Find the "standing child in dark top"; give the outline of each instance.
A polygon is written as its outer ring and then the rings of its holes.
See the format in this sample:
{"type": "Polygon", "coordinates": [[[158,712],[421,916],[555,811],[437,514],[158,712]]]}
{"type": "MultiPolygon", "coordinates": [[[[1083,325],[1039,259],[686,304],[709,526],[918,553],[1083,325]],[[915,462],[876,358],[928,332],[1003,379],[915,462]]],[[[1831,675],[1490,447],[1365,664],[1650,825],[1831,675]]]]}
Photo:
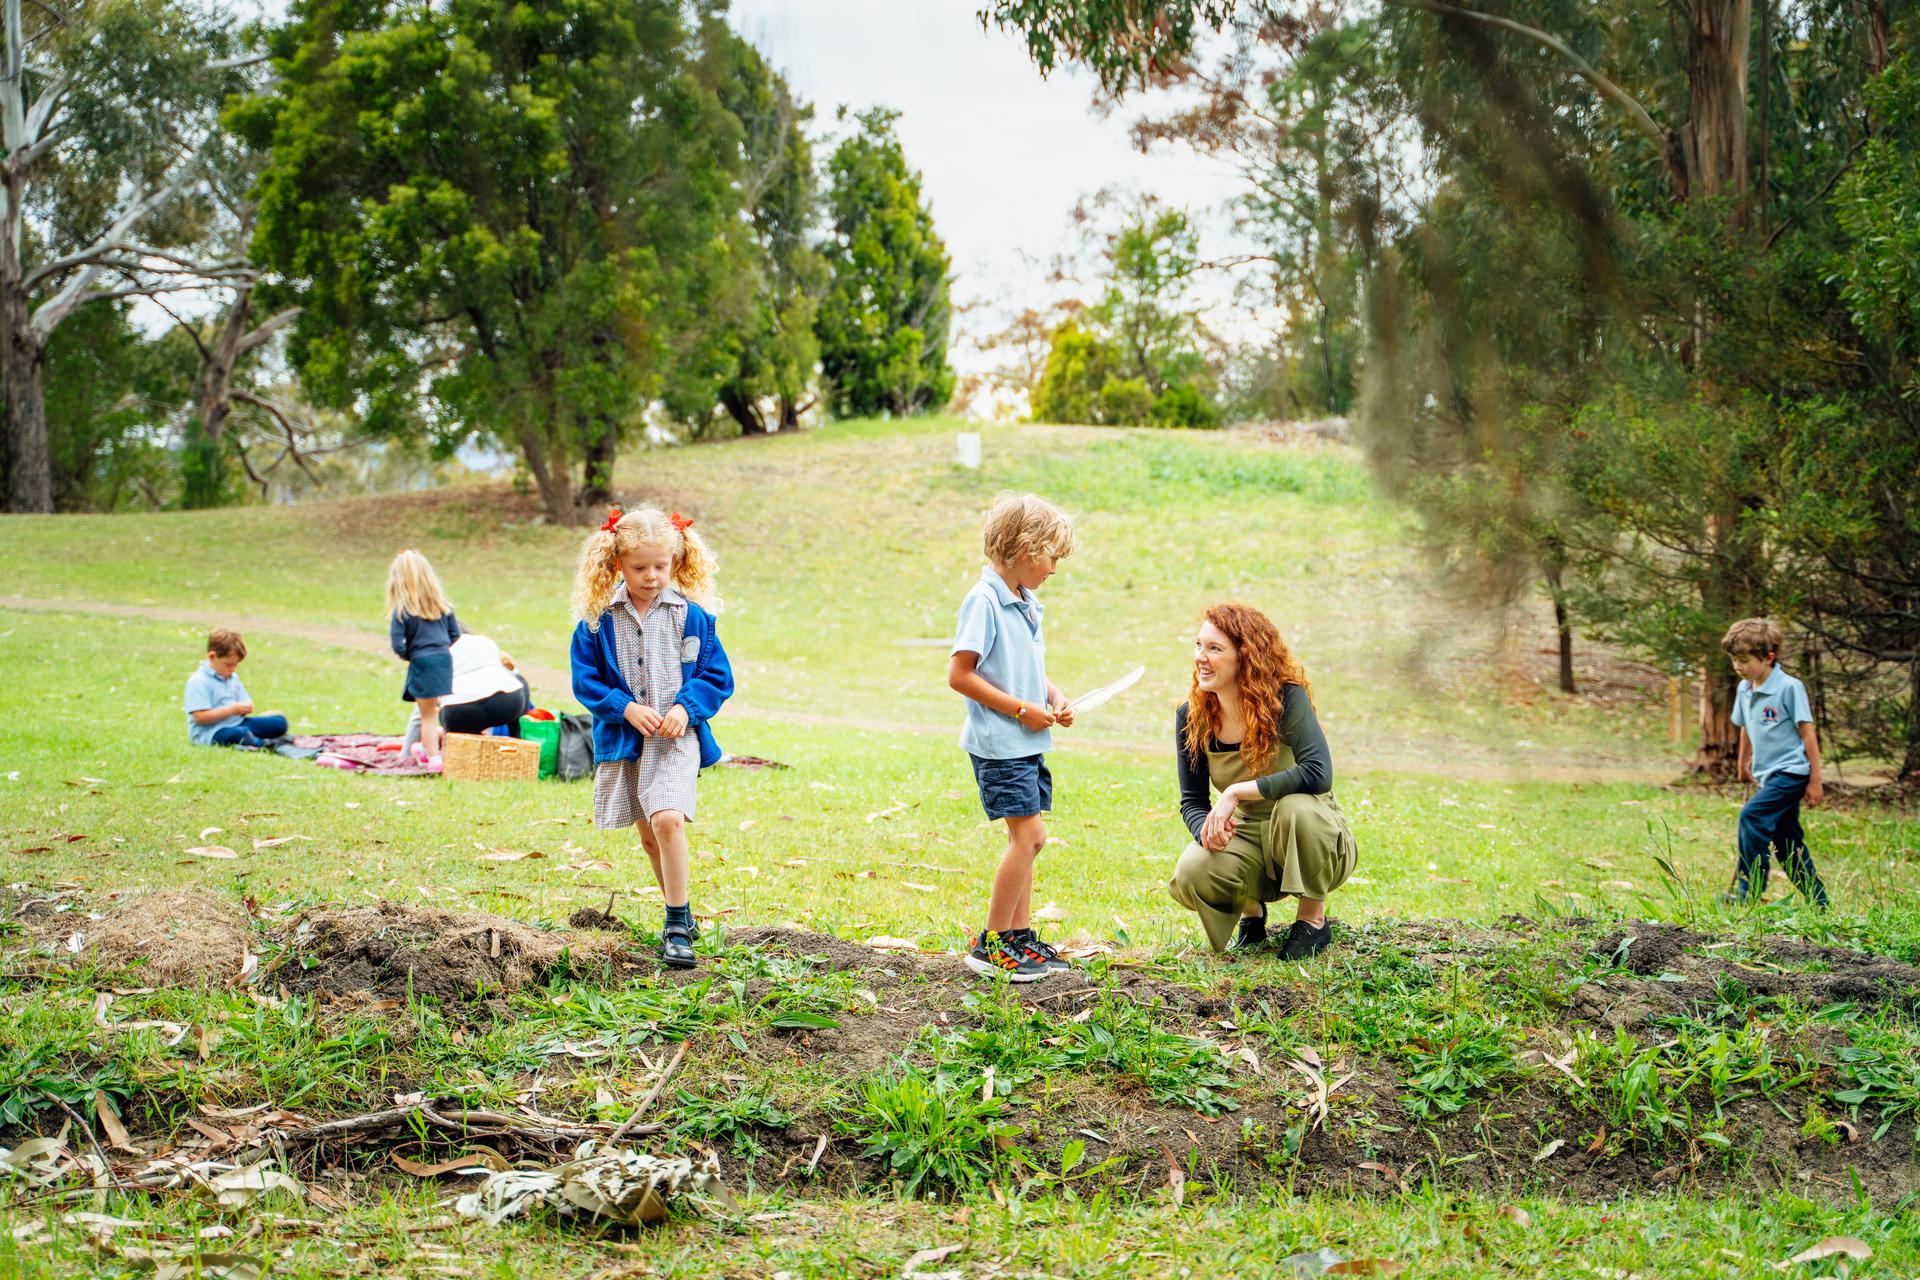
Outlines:
{"type": "Polygon", "coordinates": [[[1227,603],[1207,609],[1196,639],[1190,699],[1176,713],[1176,757],[1182,816],[1193,838],[1178,861],[1168,890],[1175,901],[1198,914],[1214,950],[1253,951],[1268,947],[1266,904],[1288,895],[1296,898],[1296,917],[1279,948],[1284,959],[1304,960],[1327,948],[1333,933],[1325,918],[1325,898],[1349,878],[1357,861],[1356,843],[1332,794],[1332,765],[1303,670],[1267,616],[1249,607],[1227,603]],[[1209,786],[1219,793],[1210,803],[1209,786]]]}
{"type": "Polygon", "coordinates": [[[1771,851],[1777,847],[1790,879],[1814,906],[1827,907],[1828,896],[1807,847],[1800,817],[1801,802],[1818,807],[1824,797],[1818,739],[1805,685],[1776,665],[1785,634],[1769,619],[1753,618],[1734,623],[1722,640],[1735,672],[1742,677],[1736,691],[1731,719],[1740,731],[1738,765],[1741,779],[1758,783],[1755,792],[1740,811],[1737,830],[1738,858],[1732,890],[1721,899],[1729,906],[1759,901],[1769,878],[1771,851]]]}
{"type": "Polygon", "coordinates": [[[387,586],[391,644],[395,654],[409,663],[401,699],[417,703],[421,719],[421,734],[413,752],[433,772],[440,772],[442,735],[438,717],[440,702],[452,692],[451,643],[461,635],[460,625],[430,563],[417,550],[405,549],[390,564],[387,586]]]}

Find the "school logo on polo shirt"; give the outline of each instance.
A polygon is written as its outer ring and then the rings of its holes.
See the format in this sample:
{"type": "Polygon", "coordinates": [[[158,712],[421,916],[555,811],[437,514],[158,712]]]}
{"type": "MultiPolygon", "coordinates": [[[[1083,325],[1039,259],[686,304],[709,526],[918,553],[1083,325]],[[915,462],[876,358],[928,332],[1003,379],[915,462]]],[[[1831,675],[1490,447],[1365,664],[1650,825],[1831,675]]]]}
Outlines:
{"type": "Polygon", "coordinates": [[[1777,706],[1767,705],[1760,709],[1760,722],[1765,725],[1774,725],[1780,722],[1781,712],[1777,706]]]}

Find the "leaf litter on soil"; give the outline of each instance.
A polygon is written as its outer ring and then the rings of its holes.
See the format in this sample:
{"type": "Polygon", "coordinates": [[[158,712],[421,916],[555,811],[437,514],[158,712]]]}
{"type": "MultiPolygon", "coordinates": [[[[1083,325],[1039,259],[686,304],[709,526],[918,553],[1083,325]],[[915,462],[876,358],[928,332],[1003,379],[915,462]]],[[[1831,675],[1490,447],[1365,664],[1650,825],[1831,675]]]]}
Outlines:
{"type": "MultiPolygon", "coordinates": [[[[329,994],[396,1021],[411,1018],[404,996],[458,1003],[510,994],[565,970],[583,987],[695,990],[704,982],[742,1009],[776,994],[780,982],[832,976],[861,998],[833,1011],[696,1031],[691,1087],[726,1097],[735,1085],[798,1071],[857,1084],[904,1069],[934,1069],[929,1038],[958,1037],[985,1025],[987,1000],[1013,1000],[1057,1044],[1099,1008],[1133,1010],[1147,1032],[1217,1064],[1214,1108],[1154,1088],[1136,1065],[1078,1067],[1053,1076],[1046,1107],[1003,1090],[1023,1146],[1041,1154],[1080,1133],[1095,1133],[1110,1156],[1101,1178],[1146,1194],[1167,1185],[1168,1153],[1197,1181],[1244,1186],[1274,1181],[1393,1194],[1426,1177],[1465,1189],[1539,1188],[1595,1200],[1684,1178],[1698,1189],[1772,1183],[1806,1194],[1850,1195],[1856,1177],[1878,1200],[1916,1191],[1910,1120],[1874,1143],[1844,1121],[1845,1144],[1807,1141],[1800,1114],[1827,1101],[1830,1078],[1781,1096],[1729,1104],[1724,1128],[1746,1139],[1748,1156],[1730,1163],[1699,1145],[1612,1140],[1581,1079],[1565,1070],[1568,1043],[1663,1017],[1702,1016],[1727,977],[1738,976],[1751,992],[1819,1004],[1842,992],[1862,1005],[1908,1011],[1920,986],[1920,968],[1789,939],[1756,940],[1729,954],[1707,934],[1643,924],[1588,942],[1569,934],[1557,954],[1593,975],[1517,1033],[1514,1076],[1478,1095],[1498,1104],[1420,1118],[1408,1109],[1412,1070],[1402,1058],[1304,1038],[1329,999],[1310,972],[1263,960],[1190,971],[1121,952],[1036,987],[996,994],[949,955],[879,951],[849,940],[788,927],[731,930],[725,949],[776,975],[713,984],[713,959],[686,973],[660,970],[609,912],[581,912],[572,929],[546,929],[498,916],[390,902],[310,910],[257,924],[240,905],[207,893],[172,891],[117,903],[96,922],[77,909],[24,915],[37,967],[75,963],[59,941],[78,929],[102,967],[134,966],[147,986],[231,984],[250,945],[276,956],[259,970],[268,989],[329,994]],[[1237,1026],[1256,1006],[1272,1024],[1264,1035],[1237,1026]],[[1819,972],[1786,972],[1779,964],[1818,960],[1819,972]],[[1593,961],[1595,954],[1619,954],[1614,967],[1593,961]]],[[[842,1118],[824,1097],[774,1125],[750,1125],[759,1160],[753,1178],[813,1193],[884,1187],[889,1172],[847,1142],[827,1143],[842,1118]]],[[[1391,952],[1436,972],[1467,972],[1507,943],[1535,938],[1544,928],[1517,919],[1496,930],[1422,922],[1347,934],[1361,967],[1391,952]]],[[[301,1147],[320,1164],[375,1155],[326,1141],[301,1147]]],[[[549,1061],[546,1078],[597,1071],[594,1055],[549,1061]]],[[[395,1117],[379,1130],[396,1141],[411,1135],[395,1117]]],[[[554,1120],[527,1113],[512,1119],[516,1128],[554,1120]]]]}

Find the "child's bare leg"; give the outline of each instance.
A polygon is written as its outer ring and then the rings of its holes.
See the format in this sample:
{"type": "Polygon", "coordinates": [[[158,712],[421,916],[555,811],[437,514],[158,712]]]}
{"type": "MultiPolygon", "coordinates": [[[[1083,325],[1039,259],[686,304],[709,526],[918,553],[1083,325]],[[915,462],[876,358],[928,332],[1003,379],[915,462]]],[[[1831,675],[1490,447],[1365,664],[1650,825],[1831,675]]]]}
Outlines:
{"type": "Polygon", "coordinates": [[[660,845],[650,822],[643,821],[635,825],[649,862],[655,883],[665,894],[665,883],[662,870],[662,855],[660,845]]]}
{"type": "Polygon", "coordinates": [[[416,702],[421,716],[420,743],[429,756],[440,755],[442,746],[438,718],[440,700],[436,698],[421,698],[416,702]]]}
{"type": "Polygon", "coordinates": [[[649,819],[652,837],[658,850],[656,867],[665,902],[668,907],[687,906],[689,897],[689,854],[684,815],[674,810],[660,810],[649,819]]]}
{"type": "Polygon", "coordinates": [[[1046,841],[1044,815],[1036,814],[1007,819],[1007,849],[994,877],[986,923],[989,931],[1000,933],[1029,926],[1031,912],[1031,897],[1035,860],[1046,841]]]}

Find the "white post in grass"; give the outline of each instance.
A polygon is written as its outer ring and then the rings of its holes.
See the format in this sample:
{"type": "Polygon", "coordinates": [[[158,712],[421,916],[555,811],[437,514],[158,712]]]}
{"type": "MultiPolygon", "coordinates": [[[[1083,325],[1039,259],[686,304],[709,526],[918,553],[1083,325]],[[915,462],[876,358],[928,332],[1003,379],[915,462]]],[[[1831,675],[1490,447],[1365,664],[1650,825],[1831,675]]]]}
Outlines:
{"type": "Polygon", "coordinates": [[[970,469],[978,469],[981,464],[981,433],[975,432],[957,432],[957,465],[970,469]]]}

